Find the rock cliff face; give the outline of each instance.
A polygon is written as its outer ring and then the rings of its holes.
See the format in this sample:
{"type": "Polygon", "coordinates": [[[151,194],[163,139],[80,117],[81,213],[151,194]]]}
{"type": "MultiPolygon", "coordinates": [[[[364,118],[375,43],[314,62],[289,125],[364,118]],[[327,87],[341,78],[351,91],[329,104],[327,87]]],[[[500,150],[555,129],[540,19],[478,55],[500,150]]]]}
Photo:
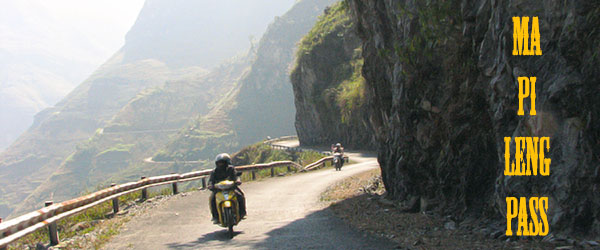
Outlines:
{"type": "Polygon", "coordinates": [[[300,42],[296,64],[291,75],[296,107],[296,129],[301,145],[327,145],[332,143],[341,142],[344,146],[352,148],[371,148],[375,145],[368,117],[363,78],[361,72],[363,61],[360,48],[361,42],[355,32],[354,22],[349,16],[347,3],[341,2],[325,10],[318,22],[308,34],[300,42]]]}
{"type": "Polygon", "coordinates": [[[462,219],[470,215],[492,214],[500,217],[506,210],[505,196],[548,196],[550,200],[548,212],[551,232],[600,234],[600,107],[596,104],[600,98],[600,55],[600,3],[591,1],[505,1],[457,0],[441,2],[348,0],[363,43],[363,74],[366,80],[366,93],[370,101],[371,117],[377,141],[384,183],[390,195],[417,209],[420,200],[422,209],[430,209],[462,219]],[[550,152],[546,156],[552,159],[549,176],[504,177],[504,136],[551,136],[550,152]],[[539,16],[542,56],[512,56],[512,16],[539,16]],[[536,76],[537,116],[517,116],[518,76],[536,76]]]}

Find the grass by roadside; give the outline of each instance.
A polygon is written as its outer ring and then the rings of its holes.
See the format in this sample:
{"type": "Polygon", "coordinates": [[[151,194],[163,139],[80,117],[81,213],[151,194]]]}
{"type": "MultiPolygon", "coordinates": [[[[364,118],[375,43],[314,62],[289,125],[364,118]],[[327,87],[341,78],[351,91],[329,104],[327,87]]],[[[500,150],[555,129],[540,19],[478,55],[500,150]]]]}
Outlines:
{"type": "Polygon", "coordinates": [[[496,239],[488,234],[479,233],[480,228],[458,225],[441,217],[424,213],[411,213],[403,212],[396,208],[393,203],[383,198],[385,193],[379,170],[374,170],[348,178],[329,187],[321,196],[321,200],[329,204],[334,214],[359,230],[385,237],[397,243],[399,249],[554,249],[558,247],[565,247],[559,249],[590,248],[583,245],[579,247],[567,244],[543,242],[539,239],[532,238],[508,239],[496,239]]]}
{"type": "MultiPolygon", "coordinates": [[[[246,165],[264,163],[276,161],[293,161],[303,166],[310,164],[326,156],[325,155],[315,151],[293,152],[287,152],[283,150],[278,150],[271,147],[260,142],[249,146],[232,155],[232,161],[234,165],[246,165]]],[[[280,167],[276,167],[274,170],[276,176],[289,174],[297,172],[296,168],[280,167]]],[[[270,177],[271,173],[271,169],[264,169],[262,170],[256,171],[255,176],[257,180],[270,177]]],[[[250,181],[252,180],[251,172],[244,172],[241,177],[243,182],[250,181]]]]}
{"type": "MultiPolygon", "coordinates": [[[[142,205],[141,196],[141,192],[135,192],[119,197],[120,212],[116,217],[113,213],[111,202],[106,202],[85,211],[79,214],[58,221],[57,226],[61,243],[52,249],[99,249],[114,235],[118,234],[120,227],[132,217],[133,211],[144,209],[150,205],[142,205]]],[[[46,227],[20,239],[8,247],[8,249],[38,249],[49,244],[48,229],[46,227]]],[[[164,199],[172,191],[168,188],[156,190],[148,192],[148,200],[164,199]]]]}

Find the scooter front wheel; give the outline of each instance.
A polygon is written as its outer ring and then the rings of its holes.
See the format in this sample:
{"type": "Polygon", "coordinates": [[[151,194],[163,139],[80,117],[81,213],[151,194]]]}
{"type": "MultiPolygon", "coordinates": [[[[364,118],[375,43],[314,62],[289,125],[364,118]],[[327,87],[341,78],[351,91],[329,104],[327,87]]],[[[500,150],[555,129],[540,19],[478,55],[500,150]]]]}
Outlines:
{"type": "Polygon", "coordinates": [[[234,234],[233,225],[234,227],[234,220],[233,213],[232,209],[228,207],[229,208],[225,208],[225,214],[227,222],[228,231],[228,235],[230,239],[233,238],[234,234]]]}

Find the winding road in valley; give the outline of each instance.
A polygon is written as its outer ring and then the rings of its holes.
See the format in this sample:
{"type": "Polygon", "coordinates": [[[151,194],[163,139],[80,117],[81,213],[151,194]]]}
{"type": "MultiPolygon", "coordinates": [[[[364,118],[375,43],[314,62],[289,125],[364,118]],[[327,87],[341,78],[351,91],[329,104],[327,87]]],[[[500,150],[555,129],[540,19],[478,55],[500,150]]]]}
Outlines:
{"type": "MultiPolygon", "coordinates": [[[[356,231],[334,216],[323,202],[320,202],[320,195],[329,186],[338,181],[356,174],[378,168],[376,159],[373,155],[362,153],[348,153],[350,157],[357,164],[345,165],[341,172],[337,172],[330,168],[280,177],[270,178],[242,184],[242,188],[246,194],[248,217],[234,228],[237,235],[229,240],[225,229],[211,223],[208,206],[209,191],[197,191],[175,197],[142,215],[135,217],[124,225],[120,234],[116,236],[106,245],[104,249],[197,249],[201,248],[214,249],[324,249],[390,249],[396,246],[386,239],[356,231]]],[[[297,141],[281,141],[279,145],[297,145],[297,141]]]]}

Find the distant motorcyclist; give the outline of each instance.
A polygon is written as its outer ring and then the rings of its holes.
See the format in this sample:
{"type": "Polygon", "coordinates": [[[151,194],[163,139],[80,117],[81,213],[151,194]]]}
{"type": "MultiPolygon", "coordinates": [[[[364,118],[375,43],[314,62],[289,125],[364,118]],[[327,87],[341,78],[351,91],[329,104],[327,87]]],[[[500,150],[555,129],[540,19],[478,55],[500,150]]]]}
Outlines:
{"type": "Polygon", "coordinates": [[[336,143],[334,146],[333,144],[331,150],[333,154],[333,160],[332,164],[335,166],[335,170],[337,171],[341,171],[341,169],[344,163],[344,159],[343,148],[341,145],[341,143],[336,143]]]}
{"type": "Polygon", "coordinates": [[[331,150],[334,153],[339,153],[343,154],[344,152],[344,150],[341,144],[342,143],[337,143],[334,145],[332,145],[331,150]]]}
{"type": "MultiPolygon", "coordinates": [[[[227,153],[218,154],[215,160],[216,167],[209,177],[208,189],[212,191],[209,200],[213,223],[218,223],[218,214],[216,206],[214,185],[219,182],[225,180],[235,181],[237,186],[241,185],[241,181],[239,177],[236,172],[235,167],[231,163],[231,158],[227,153]]],[[[235,191],[238,198],[239,205],[240,211],[240,216],[243,218],[246,214],[246,206],[244,194],[240,188],[236,187],[235,191]]]]}

